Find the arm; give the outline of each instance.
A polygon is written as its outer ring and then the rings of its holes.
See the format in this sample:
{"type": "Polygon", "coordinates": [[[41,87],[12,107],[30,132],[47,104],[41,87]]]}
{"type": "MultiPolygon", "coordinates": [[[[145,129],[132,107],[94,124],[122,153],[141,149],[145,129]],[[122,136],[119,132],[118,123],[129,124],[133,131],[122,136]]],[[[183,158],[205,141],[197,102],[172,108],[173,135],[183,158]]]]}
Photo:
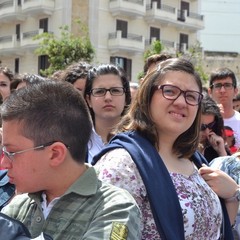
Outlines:
{"type": "Polygon", "coordinates": [[[114,188],[115,191],[109,192],[109,191],[105,194],[105,198],[103,202],[99,205],[96,211],[93,219],[88,227],[88,229],[84,235],[81,239],[84,240],[97,240],[101,239],[105,240],[112,239],[141,240],[141,232],[140,228],[141,222],[140,211],[131,195],[127,191],[120,189],[114,188]]]}
{"type": "Polygon", "coordinates": [[[218,169],[214,169],[206,166],[207,165],[203,165],[203,167],[199,169],[199,172],[208,184],[217,195],[225,200],[225,202],[229,217],[231,224],[234,224],[237,213],[238,208],[239,206],[239,202],[232,201],[228,201],[228,199],[232,198],[235,194],[239,187],[239,186],[229,175],[222,171],[218,169]]]}
{"type": "Polygon", "coordinates": [[[224,139],[220,136],[214,133],[215,132],[210,132],[208,136],[208,140],[211,145],[216,152],[217,152],[219,156],[226,156],[228,155],[226,151],[224,139]]]}

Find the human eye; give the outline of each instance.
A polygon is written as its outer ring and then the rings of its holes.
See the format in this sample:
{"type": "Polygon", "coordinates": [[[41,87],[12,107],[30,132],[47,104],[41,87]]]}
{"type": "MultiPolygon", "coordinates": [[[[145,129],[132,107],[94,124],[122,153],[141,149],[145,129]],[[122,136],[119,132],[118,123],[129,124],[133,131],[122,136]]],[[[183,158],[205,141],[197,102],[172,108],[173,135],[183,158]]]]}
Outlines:
{"type": "Polygon", "coordinates": [[[232,83],[224,83],[224,87],[227,88],[231,88],[232,87],[232,83]]]}
{"type": "Polygon", "coordinates": [[[95,96],[100,96],[104,95],[106,90],[103,88],[95,88],[97,89],[92,89],[92,94],[95,96]]]}
{"type": "Polygon", "coordinates": [[[5,83],[1,82],[0,85],[0,87],[6,87],[9,86],[5,83]]]}
{"type": "Polygon", "coordinates": [[[198,102],[199,96],[200,95],[196,92],[193,92],[190,91],[186,92],[186,97],[188,101],[194,102],[198,102]]]}
{"type": "Polygon", "coordinates": [[[170,96],[174,96],[177,95],[178,91],[179,90],[175,87],[171,86],[164,86],[163,91],[164,95],[170,96]]]}
{"type": "Polygon", "coordinates": [[[218,83],[213,85],[215,89],[221,89],[222,85],[221,83],[218,83]]]}
{"type": "Polygon", "coordinates": [[[116,88],[111,88],[111,93],[114,95],[121,95],[123,93],[123,89],[119,87],[114,87],[116,88]]]}

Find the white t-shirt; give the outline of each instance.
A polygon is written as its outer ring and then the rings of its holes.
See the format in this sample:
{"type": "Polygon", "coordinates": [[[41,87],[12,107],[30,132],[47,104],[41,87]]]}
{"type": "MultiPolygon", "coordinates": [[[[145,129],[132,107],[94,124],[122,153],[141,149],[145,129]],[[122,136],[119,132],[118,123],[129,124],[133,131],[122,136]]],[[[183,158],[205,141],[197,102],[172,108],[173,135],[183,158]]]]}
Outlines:
{"type": "Polygon", "coordinates": [[[235,146],[238,148],[240,147],[240,113],[236,111],[233,112],[235,112],[233,116],[230,118],[224,118],[224,126],[228,126],[231,127],[234,132],[234,134],[236,142],[235,146]]]}

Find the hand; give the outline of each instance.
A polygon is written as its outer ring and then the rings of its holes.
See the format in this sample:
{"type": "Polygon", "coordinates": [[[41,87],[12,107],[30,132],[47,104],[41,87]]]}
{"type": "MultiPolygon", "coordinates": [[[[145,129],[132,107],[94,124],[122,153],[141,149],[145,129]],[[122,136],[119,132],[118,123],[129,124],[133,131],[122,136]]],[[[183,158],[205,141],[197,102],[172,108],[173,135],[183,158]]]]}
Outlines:
{"type": "Polygon", "coordinates": [[[208,141],[213,148],[219,155],[220,156],[227,156],[227,152],[226,152],[224,139],[222,137],[211,131],[208,136],[208,141]]]}
{"type": "Polygon", "coordinates": [[[199,170],[199,173],[203,178],[206,182],[218,196],[224,199],[230,198],[233,197],[236,191],[239,187],[237,184],[229,175],[222,171],[218,169],[216,169],[209,167],[204,164],[203,165],[199,170]]]}

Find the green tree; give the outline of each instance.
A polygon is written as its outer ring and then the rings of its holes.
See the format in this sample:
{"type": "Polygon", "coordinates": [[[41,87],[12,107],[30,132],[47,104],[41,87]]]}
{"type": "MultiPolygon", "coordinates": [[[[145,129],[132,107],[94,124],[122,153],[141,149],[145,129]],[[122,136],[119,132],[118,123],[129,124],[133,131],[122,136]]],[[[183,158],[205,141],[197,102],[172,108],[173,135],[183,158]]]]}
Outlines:
{"type": "Polygon", "coordinates": [[[81,32],[83,36],[75,36],[69,31],[69,27],[65,25],[65,26],[60,27],[61,33],[60,37],[58,38],[52,33],[48,33],[46,32],[38,35],[33,38],[37,40],[41,39],[39,46],[35,52],[38,55],[46,55],[48,56],[50,67],[40,72],[45,76],[48,76],[54,73],[55,71],[65,69],[69,65],[74,62],[81,61],[85,61],[90,63],[94,57],[95,51],[90,41],[90,40],[87,28],[78,20],[79,27],[81,28],[79,32],[81,32]]]}
{"type": "MultiPolygon", "coordinates": [[[[148,57],[152,55],[161,53],[163,51],[164,47],[160,40],[156,40],[152,42],[150,46],[144,53],[144,63],[148,57]]],[[[140,79],[145,76],[143,71],[138,74],[137,78],[140,79]]]]}
{"type": "Polygon", "coordinates": [[[196,71],[197,71],[201,78],[203,83],[206,83],[208,81],[209,77],[205,72],[203,66],[203,59],[202,48],[200,42],[197,41],[194,45],[190,46],[190,47],[187,53],[184,53],[184,57],[185,56],[192,61],[191,62],[195,65],[194,66],[196,71]]]}

